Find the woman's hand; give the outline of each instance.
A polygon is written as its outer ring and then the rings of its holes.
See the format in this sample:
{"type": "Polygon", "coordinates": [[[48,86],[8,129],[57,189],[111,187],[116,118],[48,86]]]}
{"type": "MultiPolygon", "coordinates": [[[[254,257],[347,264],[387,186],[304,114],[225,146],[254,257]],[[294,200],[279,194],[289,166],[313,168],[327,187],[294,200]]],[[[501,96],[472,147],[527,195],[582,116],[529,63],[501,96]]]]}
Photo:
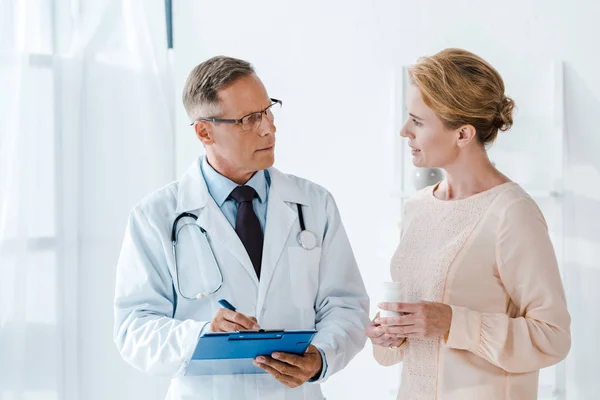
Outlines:
{"type": "Polygon", "coordinates": [[[385,334],[390,335],[398,335],[410,338],[436,338],[445,335],[449,333],[452,318],[452,310],[450,306],[442,303],[426,302],[421,302],[417,303],[382,303],[378,305],[380,309],[404,313],[400,316],[387,318],[376,317],[373,322],[380,327],[385,334]]]}
{"type": "Polygon", "coordinates": [[[405,340],[404,336],[391,333],[389,334],[385,332],[380,324],[375,322],[380,318],[378,313],[373,321],[370,322],[366,329],[366,334],[374,345],[382,347],[397,347],[402,344],[405,340]]]}

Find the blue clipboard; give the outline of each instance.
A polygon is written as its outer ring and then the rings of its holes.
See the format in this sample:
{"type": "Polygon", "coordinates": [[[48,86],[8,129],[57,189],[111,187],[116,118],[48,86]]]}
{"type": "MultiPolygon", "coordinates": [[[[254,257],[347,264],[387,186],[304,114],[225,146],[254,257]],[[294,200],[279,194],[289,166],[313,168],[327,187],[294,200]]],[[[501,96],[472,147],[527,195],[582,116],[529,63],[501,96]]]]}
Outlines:
{"type": "Polygon", "coordinates": [[[306,351],[316,333],[316,330],[297,330],[293,331],[275,330],[260,330],[258,331],[247,331],[216,333],[207,333],[201,336],[185,374],[186,376],[201,375],[221,375],[254,374],[266,373],[267,372],[253,365],[253,361],[258,355],[269,356],[274,352],[283,352],[301,355],[306,351]]]}

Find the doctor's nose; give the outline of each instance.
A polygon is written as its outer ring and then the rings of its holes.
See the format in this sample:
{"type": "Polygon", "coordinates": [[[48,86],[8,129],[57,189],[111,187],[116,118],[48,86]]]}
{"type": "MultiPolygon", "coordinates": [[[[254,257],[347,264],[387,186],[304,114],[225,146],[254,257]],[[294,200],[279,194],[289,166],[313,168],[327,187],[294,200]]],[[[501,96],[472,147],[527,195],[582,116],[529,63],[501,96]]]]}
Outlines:
{"type": "Polygon", "coordinates": [[[275,134],[277,129],[276,128],[274,120],[272,120],[268,117],[264,115],[263,114],[261,122],[258,128],[258,132],[260,136],[265,136],[269,134],[273,135],[274,134],[275,134]]]}

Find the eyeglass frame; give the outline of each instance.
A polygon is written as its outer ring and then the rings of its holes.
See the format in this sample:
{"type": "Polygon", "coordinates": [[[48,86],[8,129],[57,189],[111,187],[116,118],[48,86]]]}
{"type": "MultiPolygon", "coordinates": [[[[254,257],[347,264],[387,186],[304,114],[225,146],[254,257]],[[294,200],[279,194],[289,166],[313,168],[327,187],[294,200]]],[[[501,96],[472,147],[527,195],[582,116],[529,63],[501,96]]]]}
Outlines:
{"type": "Polygon", "coordinates": [[[243,128],[243,119],[254,114],[260,114],[261,120],[260,122],[262,123],[262,114],[266,114],[269,109],[278,104],[282,108],[282,101],[274,98],[269,99],[273,102],[269,106],[262,110],[254,112],[247,114],[242,117],[238,119],[225,119],[210,117],[202,117],[197,119],[190,124],[191,127],[196,123],[202,121],[217,123],[223,123],[238,124],[243,128]]]}

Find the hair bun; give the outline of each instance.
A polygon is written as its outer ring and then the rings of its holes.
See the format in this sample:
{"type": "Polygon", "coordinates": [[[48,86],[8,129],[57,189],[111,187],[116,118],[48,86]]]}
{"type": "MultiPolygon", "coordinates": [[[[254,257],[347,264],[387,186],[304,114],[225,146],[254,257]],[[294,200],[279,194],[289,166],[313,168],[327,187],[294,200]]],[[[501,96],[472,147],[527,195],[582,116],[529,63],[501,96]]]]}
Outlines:
{"type": "Polygon", "coordinates": [[[514,101],[510,98],[505,96],[502,102],[498,108],[498,112],[494,120],[494,126],[498,129],[502,131],[506,131],[510,129],[513,123],[513,116],[512,116],[515,106],[514,101]]]}

